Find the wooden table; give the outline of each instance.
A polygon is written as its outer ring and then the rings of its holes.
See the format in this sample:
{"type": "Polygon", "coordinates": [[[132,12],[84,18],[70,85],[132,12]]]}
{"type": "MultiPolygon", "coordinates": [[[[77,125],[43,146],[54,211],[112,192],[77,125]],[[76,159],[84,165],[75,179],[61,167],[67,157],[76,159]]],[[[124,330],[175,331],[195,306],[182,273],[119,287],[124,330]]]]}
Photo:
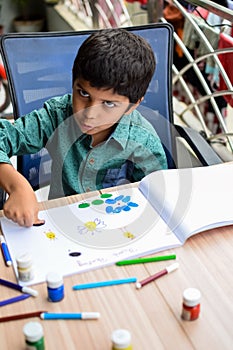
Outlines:
{"type": "MultiPolygon", "coordinates": [[[[35,318],[0,323],[0,350],[25,350],[24,336],[22,331],[24,324],[30,321],[39,321],[44,328],[46,349],[53,350],[111,350],[111,334],[114,329],[121,328],[127,329],[132,333],[133,350],[185,349],[212,350],[233,349],[233,226],[201,233],[190,238],[183,247],[162,252],[158,255],[176,253],[180,266],[178,270],[159,279],[138,290],[131,284],[77,291],[72,290],[73,284],[136,276],[140,280],[164,268],[170,262],[160,262],[120,267],[115,265],[64,278],[65,288],[65,297],[61,302],[53,303],[47,301],[47,288],[45,283],[32,287],[39,291],[39,296],[0,308],[0,315],[5,316],[13,314],[42,310],[53,312],[67,312],[98,311],[101,315],[100,320],[74,320],[45,321],[35,318]],[[202,296],[200,317],[194,321],[185,321],[181,319],[182,301],[183,290],[189,287],[195,287],[201,290],[202,296]]],[[[76,195],[65,199],[45,202],[40,205],[42,209],[80,200],[80,196],[76,195]]],[[[15,282],[15,276],[12,267],[6,267],[0,255],[1,267],[1,277],[15,282]]],[[[19,293],[0,285],[0,300],[14,296],[19,293]]]]}

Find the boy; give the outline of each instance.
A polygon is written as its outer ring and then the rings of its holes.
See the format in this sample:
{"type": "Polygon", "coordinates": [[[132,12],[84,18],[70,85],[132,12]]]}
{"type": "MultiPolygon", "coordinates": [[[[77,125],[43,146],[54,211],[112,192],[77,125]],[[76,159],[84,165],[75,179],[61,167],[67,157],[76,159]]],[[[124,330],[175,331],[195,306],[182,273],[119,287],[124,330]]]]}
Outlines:
{"type": "Polygon", "coordinates": [[[73,64],[72,77],[73,81],[72,94],[54,98],[47,101],[41,109],[32,112],[16,121],[13,125],[6,121],[0,121],[0,186],[8,193],[9,197],[4,206],[4,212],[5,216],[22,226],[29,226],[38,221],[38,205],[34,192],[26,179],[13,168],[9,159],[12,155],[20,155],[28,153],[36,153],[44,147],[48,149],[52,159],[52,172],[49,198],[55,198],[136,181],[155,170],[163,169],[167,167],[166,157],[159,138],[151,125],[135,109],[143,99],[155,69],[155,60],[152,49],[144,39],[126,30],[120,29],[100,30],[91,35],[81,46],[73,64]]]}

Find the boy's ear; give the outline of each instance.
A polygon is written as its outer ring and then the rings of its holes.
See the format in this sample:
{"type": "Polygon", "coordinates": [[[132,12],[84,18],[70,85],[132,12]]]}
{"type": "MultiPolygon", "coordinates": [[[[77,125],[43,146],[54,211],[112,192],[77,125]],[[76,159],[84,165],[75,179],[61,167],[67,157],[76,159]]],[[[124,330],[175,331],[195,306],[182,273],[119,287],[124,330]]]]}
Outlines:
{"type": "Polygon", "coordinates": [[[140,98],[135,104],[131,104],[130,108],[124,113],[127,115],[131,113],[132,113],[133,110],[137,108],[142,101],[143,101],[144,97],[140,98]]]}

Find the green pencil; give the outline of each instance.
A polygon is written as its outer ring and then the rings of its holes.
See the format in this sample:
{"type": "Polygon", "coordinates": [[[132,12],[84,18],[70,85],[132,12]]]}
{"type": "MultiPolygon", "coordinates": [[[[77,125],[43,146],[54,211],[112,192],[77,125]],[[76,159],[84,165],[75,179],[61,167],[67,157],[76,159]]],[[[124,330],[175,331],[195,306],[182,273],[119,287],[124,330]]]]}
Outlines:
{"type": "Polygon", "coordinates": [[[129,260],[120,261],[116,263],[116,265],[121,266],[125,265],[129,265],[143,263],[152,262],[168,260],[176,259],[176,255],[174,254],[171,255],[157,256],[145,258],[141,258],[129,260]]]}

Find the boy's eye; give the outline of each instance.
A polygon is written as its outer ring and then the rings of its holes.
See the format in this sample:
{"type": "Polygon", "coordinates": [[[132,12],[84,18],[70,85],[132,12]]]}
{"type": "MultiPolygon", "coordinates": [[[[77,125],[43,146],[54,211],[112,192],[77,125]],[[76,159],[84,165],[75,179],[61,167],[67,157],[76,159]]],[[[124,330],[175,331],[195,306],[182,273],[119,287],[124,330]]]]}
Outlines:
{"type": "Polygon", "coordinates": [[[109,108],[111,108],[115,107],[115,103],[110,101],[104,101],[104,105],[109,108]]]}
{"type": "Polygon", "coordinates": [[[79,94],[83,97],[89,97],[89,94],[84,90],[80,89],[79,91],[78,89],[79,94]]]}

